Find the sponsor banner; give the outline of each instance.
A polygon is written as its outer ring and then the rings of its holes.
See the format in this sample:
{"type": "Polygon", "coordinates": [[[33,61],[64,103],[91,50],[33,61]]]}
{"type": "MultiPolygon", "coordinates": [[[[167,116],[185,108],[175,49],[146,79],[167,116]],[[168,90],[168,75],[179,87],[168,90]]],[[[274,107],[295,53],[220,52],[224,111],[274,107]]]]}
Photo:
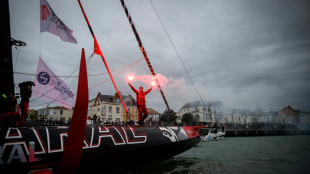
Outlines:
{"type": "Polygon", "coordinates": [[[69,86],[63,82],[60,78],[55,75],[44,62],[40,57],[36,74],[35,83],[35,85],[32,90],[33,90],[33,96],[43,98],[43,99],[52,101],[61,105],[66,108],[71,109],[74,103],[75,99],[74,100],[74,95],[69,86]]]}
{"type": "Polygon", "coordinates": [[[45,32],[47,31],[60,37],[63,41],[77,44],[77,42],[73,35],[72,36],[73,31],[64,24],[61,19],[57,17],[57,16],[52,9],[46,0],[40,0],[40,30],[41,32],[45,32]]]}

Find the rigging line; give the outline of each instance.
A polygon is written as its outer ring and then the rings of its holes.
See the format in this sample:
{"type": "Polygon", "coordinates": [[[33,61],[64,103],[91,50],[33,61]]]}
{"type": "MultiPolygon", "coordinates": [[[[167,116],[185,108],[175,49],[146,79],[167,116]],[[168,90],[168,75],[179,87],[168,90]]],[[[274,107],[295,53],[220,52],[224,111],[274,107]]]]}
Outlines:
{"type": "MultiPolygon", "coordinates": [[[[38,91],[32,91],[34,92],[41,95],[42,96],[44,96],[51,99],[56,100],[54,101],[50,103],[50,102],[46,102],[45,104],[49,103],[48,105],[56,101],[61,103],[64,104],[68,105],[72,107],[74,107],[69,104],[56,99],[46,95],[42,93],[36,92],[38,91]]],[[[69,98],[67,97],[63,99],[69,98]]],[[[33,107],[35,106],[30,106],[33,107]]],[[[41,103],[40,105],[42,105],[41,103]]]]}
{"type": "MultiPolygon", "coordinates": [[[[59,96],[58,98],[53,98],[49,96],[45,95],[46,93],[45,94],[37,92],[38,91],[32,91],[39,94],[41,94],[41,96],[44,96],[54,100],[55,101],[51,101],[50,103],[50,101],[45,103],[32,106],[31,107],[43,105],[49,105],[55,102],[56,101],[60,102],[60,103],[63,103],[68,105],[70,104],[64,103],[65,102],[61,102],[60,100],[58,100],[59,96]]],[[[64,98],[62,99],[66,99],[70,97],[68,96],[64,98]]],[[[77,93],[74,93],[75,96],[77,93]]],[[[70,105],[71,107],[74,107],[72,106],[70,105]]]]}
{"type": "MultiPolygon", "coordinates": [[[[12,28],[12,32],[13,30],[16,35],[17,37],[17,40],[20,40],[20,37],[18,32],[17,31],[13,22],[13,20],[9,12],[9,16],[12,26],[11,24],[12,28]]],[[[15,46],[15,47],[17,50],[15,63],[13,71],[15,71],[16,67],[19,57],[19,51],[20,51],[19,47],[15,46]]]]}
{"type": "MultiPolygon", "coordinates": [[[[41,56],[42,47],[41,49],[42,42],[42,38],[41,25],[40,26],[39,40],[39,58],[41,58],[42,54],[41,56]]],[[[42,7],[40,4],[40,13],[42,11],[42,7]]],[[[41,18],[41,14],[40,16],[39,19],[40,17],[39,21],[43,20],[41,18]]]]}
{"type": "MultiPolygon", "coordinates": [[[[142,58],[138,60],[132,64],[128,65],[124,67],[125,69],[120,72],[119,72],[114,76],[116,76],[127,70],[139,62],[145,58],[142,58]]],[[[111,79],[106,79],[106,80],[98,84],[91,88],[88,89],[90,90],[98,86],[99,86],[104,83],[110,80],[111,79]]],[[[48,105],[55,102],[56,101],[51,101],[53,102],[46,102],[45,104],[49,103],[48,104],[48,105]]],[[[69,85],[70,87],[76,79],[69,85]]],[[[87,63],[88,64],[90,62],[90,58],[87,63]]],[[[60,97],[59,95],[56,99],[58,101],[57,99],[60,97]]],[[[117,71],[119,70],[115,70],[115,72],[117,71]]],[[[63,99],[69,98],[67,97],[63,99]]],[[[50,98],[53,99],[55,98],[50,98]]]]}
{"type": "Polygon", "coordinates": [[[152,0],[149,0],[159,20],[166,34],[170,41],[170,42],[172,45],[177,55],[183,66],[191,81],[196,91],[202,102],[205,107],[206,107],[206,105],[197,89],[195,84],[184,63],[178,51],[169,34],[160,17],[159,16],[159,15],[156,10],[152,2],[152,0]]]}
{"type": "Polygon", "coordinates": [[[32,108],[43,105],[46,105],[48,103],[42,103],[40,104],[39,104],[31,106],[29,104],[29,108],[32,108]]]}
{"type": "MultiPolygon", "coordinates": [[[[141,58],[141,59],[130,65],[125,68],[121,71],[115,74],[114,76],[117,76],[125,71],[126,71],[133,66],[145,58],[141,58]]],[[[89,89],[89,90],[101,85],[102,84],[110,80],[111,79],[106,79],[106,80],[90,88],[89,89]]]]}
{"type": "Polygon", "coordinates": [[[13,29],[16,34],[17,36],[18,41],[19,39],[20,41],[20,37],[18,31],[17,31],[13,22],[13,20],[10,14],[10,11],[9,13],[9,17],[12,25],[11,24],[12,27],[12,31],[13,29]]]}
{"type": "MultiPolygon", "coordinates": [[[[120,72],[119,72],[114,76],[116,76],[127,70],[139,62],[145,58],[142,58],[138,60],[132,64],[125,66],[125,69],[120,72]]],[[[98,86],[99,86],[104,83],[110,80],[111,79],[106,79],[106,80],[88,89],[90,90],[98,86]]],[[[44,105],[48,103],[48,105],[56,101],[51,101],[53,102],[47,102],[43,104],[35,105],[36,106],[44,105]]],[[[86,63],[88,64],[90,60],[86,63]]],[[[72,84],[68,85],[71,86],[71,85],[72,84]]],[[[58,98],[57,96],[56,100],[58,98]]],[[[37,91],[36,93],[38,93],[37,91]]],[[[53,99],[52,97],[51,99],[53,99]]],[[[34,107],[33,105],[32,107],[34,107]]],[[[45,97],[45,94],[44,95],[45,97]]]]}
{"type": "Polygon", "coordinates": [[[136,29],[133,22],[126,5],[125,4],[124,0],[120,0],[126,15],[133,31],[139,46],[142,53],[143,54],[147,64],[151,72],[154,77],[163,99],[170,114],[170,116],[173,116],[173,114],[169,106],[165,96],[161,87],[159,83],[158,79],[154,70],[152,66],[145,50],[142,44],[142,42],[136,29]]]}
{"type": "MultiPolygon", "coordinates": [[[[37,76],[36,74],[30,73],[17,72],[13,71],[13,73],[12,71],[0,70],[0,71],[5,72],[10,72],[12,73],[26,75],[33,76],[37,76]]],[[[145,58],[142,58],[132,64],[127,65],[118,69],[117,69],[110,72],[116,72],[123,69],[129,67],[127,66],[132,66],[132,65],[137,63],[144,59],[145,58]]],[[[103,75],[108,73],[106,72],[102,73],[100,73],[88,75],[90,77],[103,75]]],[[[49,76],[52,77],[62,77],[75,78],[79,76],[69,76],[71,77],[65,76],[49,76]]],[[[88,62],[87,63],[88,65],[88,62]]]]}
{"type": "MultiPolygon", "coordinates": [[[[89,63],[94,55],[94,53],[92,53],[92,54],[86,61],[86,65],[89,63]]],[[[76,77],[69,85],[70,88],[71,86],[71,85],[78,79],[76,78],[80,76],[76,76],[76,77]]],[[[62,95],[60,95],[55,99],[57,99],[62,95]]],[[[80,66],[79,65],[79,67],[80,67],[80,66]]],[[[72,72],[72,74],[73,74],[73,73],[72,72]]],[[[68,76],[68,78],[69,78],[69,77],[68,76]]]]}
{"type": "MultiPolygon", "coordinates": [[[[77,69],[75,69],[69,76],[66,76],[68,77],[63,80],[64,81],[70,76],[77,71],[78,68],[79,69],[79,65],[77,69]]],[[[86,63],[89,63],[92,58],[94,54],[93,54],[89,57],[88,57],[86,61],[89,61],[86,63]]],[[[41,97],[38,97],[34,99],[29,102],[32,102],[40,98],[41,97]]],[[[53,88],[51,89],[44,94],[46,94],[50,92],[53,88]]],[[[56,99],[61,96],[59,95],[56,99]]],[[[72,84],[69,86],[70,87],[72,84]]]]}
{"type": "MultiPolygon", "coordinates": [[[[120,69],[111,72],[117,72],[118,70],[121,70],[120,72],[117,73],[117,74],[115,74],[116,77],[118,75],[129,69],[130,68],[141,61],[140,61],[143,60],[144,58],[142,58],[138,60],[135,62],[120,69]],[[122,71],[121,69],[123,69],[122,71]]],[[[99,86],[102,84],[110,80],[110,79],[107,79],[104,81],[90,88],[89,88],[90,91],[92,89],[99,86]]],[[[53,103],[54,101],[53,102],[46,102],[50,104],[53,103]]],[[[68,85],[71,86],[72,84],[68,85]]],[[[37,104],[36,106],[38,106],[37,104]]],[[[60,77],[58,76],[58,77],[60,77]]],[[[46,104],[46,103],[44,105],[46,104]]],[[[88,62],[87,62],[88,63],[88,62]]],[[[105,73],[106,74],[106,73],[105,73]]],[[[40,104],[41,105],[41,104],[40,104]]]]}
{"type": "Polygon", "coordinates": [[[19,52],[20,50],[17,46],[16,48],[17,50],[15,64],[13,69],[13,73],[15,71],[17,64],[19,56],[19,52]]]}
{"type": "MultiPolygon", "coordinates": [[[[87,61],[86,65],[89,63],[94,55],[92,52],[92,54],[88,59],[87,57],[86,63],[87,61]]],[[[69,87],[71,87],[73,83],[78,79],[76,77],[69,85],[69,87]]],[[[57,98],[56,96],[56,100],[63,95],[59,94],[57,98]]],[[[51,102],[50,103],[50,104],[54,102],[55,101],[51,102]]],[[[63,99],[69,98],[67,97],[63,99]]],[[[78,67],[78,69],[79,69],[79,68],[78,67]]],[[[72,72],[72,74],[73,74],[73,73],[72,72]]],[[[75,93],[75,95],[76,95],[76,94],[75,93]]]]}
{"type": "MultiPolygon", "coordinates": [[[[48,96],[42,93],[41,93],[34,91],[33,92],[43,95],[41,96],[45,96],[51,99],[56,100],[51,102],[50,101],[40,104],[29,106],[30,107],[34,107],[42,105],[49,105],[55,102],[55,101],[59,101],[57,102],[63,103],[67,105],[68,105],[70,104],[68,104],[63,102],[61,102],[61,101],[54,98],[48,96]]],[[[64,99],[68,98],[70,97],[66,97],[64,99]]],[[[71,106],[72,107],[74,106],[69,105],[71,106]]],[[[75,94],[76,96],[76,93],[75,94]]]]}

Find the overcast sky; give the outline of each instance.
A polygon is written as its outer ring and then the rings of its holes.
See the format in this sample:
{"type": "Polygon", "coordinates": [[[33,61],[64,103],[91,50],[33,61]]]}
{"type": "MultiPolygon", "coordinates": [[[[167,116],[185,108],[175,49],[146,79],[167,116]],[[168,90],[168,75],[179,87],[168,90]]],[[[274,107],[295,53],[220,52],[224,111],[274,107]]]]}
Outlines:
{"type": "MultiPolygon", "coordinates": [[[[255,110],[257,102],[264,111],[277,111],[290,104],[294,109],[310,110],[310,1],[293,0],[152,0],[155,7],[172,40],[191,76],[202,98],[206,101],[222,101],[226,108],[234,108],[255,110]]],[[[47,0],[56,14],[72,31],[79,44],[74,44],[61,41],[59,37],[47,32],[40,34],[40,11],[39,0],[10,0],[11,25],[12,37],[27,43],[27,47],[13,48],[14,71],[35,74],[40,56],[54,73],[59,76],[70,75],[79,65],[81,54],[81,49],[85,48],[87,58],[93,53],[93,40],[78,4],[77,0],[47,0]]],[[[125,0],[127,6],[146,51],[156,73],[160,73],[168,79],[168,83],[162,86],[171,109],[178,111],[185,103],[200,100],[198,95],[153,9],[149,0],[125,0]]],[[[112,71],[119,70],[137,61],[143,57],[119,0],[81,0],[103,53],[112,71]]],[[[126,76],[131,73],[138,75],[151,75],[146,63],[143,59],[123,73],[114,77],[119,89],[124,94],[134,95],[127,83],[126,76]]],[[[151,107],[160,112],[164,111],[166,107],[157,88],[147,95],[147,107],[151,107]]],[[[106,70],[100,56],[95,55],[88,64],[88,74],[104,73],[106,70]]],[[[98,92],[108,95],[116,93],[110,80],[90,90],[90,99],[94,98],[98,92]]],[[[89,89],[109,78],[107,74],[99,76],[89,77],[89,89]]],[[[34,76],[15,74],[15,84],[28,80],[34,81],[34,76]]],[[[29,106],[47,107],[39,104],[48,102],[41,100],[32,101],[29,106]]],[[[131,83],[138,88],[139,84],[149,89],[149,84],[144,84],[140,82],[131,83]]],[[[77,80],[72,85],[72,91],[76,91],[77,80]]],[[[64,81],[70,85],[74,78],[70,78],[64,81]]]]}

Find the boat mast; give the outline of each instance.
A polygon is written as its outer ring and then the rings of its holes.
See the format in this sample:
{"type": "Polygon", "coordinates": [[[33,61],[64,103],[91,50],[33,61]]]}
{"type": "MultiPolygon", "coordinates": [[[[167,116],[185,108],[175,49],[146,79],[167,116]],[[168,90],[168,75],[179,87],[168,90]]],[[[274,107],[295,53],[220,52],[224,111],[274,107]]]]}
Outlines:
{"type": "Polygon", "coordinates": [[[0,15],[2,27],[1,36],[1,46],[0,67],[0,83],[1,81],[0,90],[0,95],[5,94],[7,97],[9,93],[14,93],[14,88],[13,67],[12,55],[11,44],[11,40],[10,23],[9,8],[9,4],[8,0],[1,0],[1,15],[0,15]]]}
{"type": "Polygon", "coordinates": [[[120,0],[122,4],[124,10],[131,26],[134,33],[139,46],[142,53],[152,74],[154,77],[161,94],[164,101],[169,112],[171,118],[173,115],[172,111],[171,111],[165,96],[162,89],[160,85],[157,76],[156,78],[156,74],[152,66],[145,50],[142,44],[142,42],[135,27],[130,15],[126,6],[124,0],[120,0]]]}
{"type": "Polygon", "coordinates": [[[130,118],[127,108],[125,104],[117,87],[113,77],[107,63],[100,48],[94,33],[90,24],[87,17],[82,5],[80,1],[81,0],[78,0],[78,2],[82,11],[84,17],[88,25],[90,31],[94,39],[94,44],[95,48],[94,49],[94,53],[95,53],[101,56],[102,59],[108,72],[112,82],[116,90],[119,97],[126,112],[127,117],[130,121],[131,120],[131,116],[130,118]]]}

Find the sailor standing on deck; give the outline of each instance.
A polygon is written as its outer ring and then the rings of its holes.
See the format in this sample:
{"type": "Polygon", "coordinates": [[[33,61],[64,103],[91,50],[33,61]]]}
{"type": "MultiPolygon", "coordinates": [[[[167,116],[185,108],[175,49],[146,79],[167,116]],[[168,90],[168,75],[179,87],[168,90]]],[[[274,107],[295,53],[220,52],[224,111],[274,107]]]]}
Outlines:
{"type": "Polygon", "coordinates": [[[145,118],[146,118],[148,114],[146,106],[145,96],[152,90],[152,85],[151,88],[146,91],[143,91],[143,87],[141,86],[139,87],[139,91],[133,87],[130,83],[130,81],[128,81],[128,84],[136,94],[137,107],[139,115],[138,114],[139,124],[142,125],[143,123],[145,122],[143,122],[145,118]]]}

